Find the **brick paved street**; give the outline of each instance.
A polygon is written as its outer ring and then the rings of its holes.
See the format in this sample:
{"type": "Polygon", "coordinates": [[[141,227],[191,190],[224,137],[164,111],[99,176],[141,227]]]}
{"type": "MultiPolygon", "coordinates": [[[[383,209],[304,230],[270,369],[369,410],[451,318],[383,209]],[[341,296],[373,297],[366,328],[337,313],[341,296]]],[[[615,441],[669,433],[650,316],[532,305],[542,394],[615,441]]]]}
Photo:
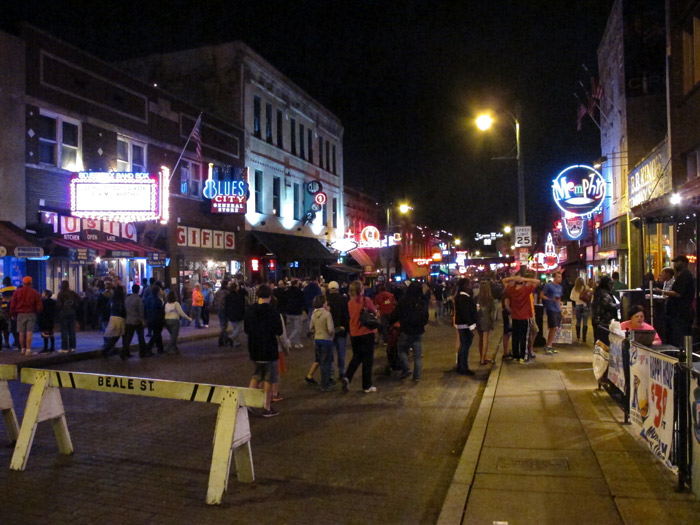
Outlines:
{"type": "MultiPolygon", "coordinates": [[[[376,394],[363,394],[358,374],[348,395],[339,390],[325,394],[302,382],[313,355],[310,342],[292,355],[292,369],[283,377],[281,391],[286,399],[278,404],[279,418],[251,420],[256,483],[249,485],[238,482],[233,470],[221,507],[206,506],[205,499],[217,406],[195,403],[62,389],[75,455],[68,457],[59,455],[50,423],[40,423],[25,472],[9,471],[11,452],[3,427],[0,437],[0,504],[3,523],[435,523],[463,447],[488,371],[479,365],[475,350],[471,352],[477,374],[473,379],[447,372],[454,364],[455,333],[451,327],[430,325],[425,337],[423,380],[418,384],[384,376],[384,346],[377,347],[375,365],[376,394]]],[[[217,349],[215,338],[181,345],[184,354],[143,360],[95,359],[54,366],[69,370],[246,386],[252,369],[245,349],[217,349]]],[[[29,385],[11,383],[18,415],[21,419],[29,385]]]]}

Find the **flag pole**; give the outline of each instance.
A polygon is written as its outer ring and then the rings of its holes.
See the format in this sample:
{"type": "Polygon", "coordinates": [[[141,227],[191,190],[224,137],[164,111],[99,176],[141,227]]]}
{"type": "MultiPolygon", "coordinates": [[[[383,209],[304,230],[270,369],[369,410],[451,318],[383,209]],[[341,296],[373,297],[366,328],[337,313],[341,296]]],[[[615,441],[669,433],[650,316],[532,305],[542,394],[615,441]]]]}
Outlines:
{"type": "Polygon", "coordinates": [[[188,145],[197,126],[201,124],[201,121],[203,112],[200,113],[190,133],[184,146],[174,167],[170,175],[169,182],[171,181],[184,154],[188,145]]]}

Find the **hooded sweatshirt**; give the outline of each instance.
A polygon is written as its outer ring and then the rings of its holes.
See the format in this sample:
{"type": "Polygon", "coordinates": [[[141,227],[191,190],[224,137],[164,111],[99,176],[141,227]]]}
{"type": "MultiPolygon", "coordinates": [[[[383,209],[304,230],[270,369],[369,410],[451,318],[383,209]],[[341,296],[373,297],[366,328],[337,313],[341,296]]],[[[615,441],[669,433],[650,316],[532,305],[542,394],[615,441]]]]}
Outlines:
{"type": "Polygon", "coordinates": [[[323,340],[332,341],[334,337],[334,325],[331,313],[323,307],[314,309],[311,319],[311,331],[313,332],[315,340],[323,340]]]}

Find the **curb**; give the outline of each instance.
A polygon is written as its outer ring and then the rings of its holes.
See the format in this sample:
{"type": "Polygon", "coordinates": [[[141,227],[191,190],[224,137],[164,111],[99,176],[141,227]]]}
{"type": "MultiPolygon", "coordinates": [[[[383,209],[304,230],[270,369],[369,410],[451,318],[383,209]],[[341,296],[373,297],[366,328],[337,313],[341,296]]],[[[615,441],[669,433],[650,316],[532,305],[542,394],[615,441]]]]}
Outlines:
{"type": "Polygon", "coordinates": [[[437,523],[439,525],[446,525],[461,524],[464,516],[468,499],[484,441],[499,379],[502,365],[502,350],[498,349],[496,360],[496,366],[492,368],[477,412],[445,499],[437,523]]]}

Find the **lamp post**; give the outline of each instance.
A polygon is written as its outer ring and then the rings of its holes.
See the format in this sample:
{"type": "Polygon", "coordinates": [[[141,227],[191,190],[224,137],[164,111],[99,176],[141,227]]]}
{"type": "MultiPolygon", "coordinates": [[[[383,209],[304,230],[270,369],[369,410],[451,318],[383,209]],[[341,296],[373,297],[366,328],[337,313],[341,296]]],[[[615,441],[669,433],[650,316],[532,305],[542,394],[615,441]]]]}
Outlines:
{"type": "MultiPolygon", "coordinates": [[[[388,284],[390,277],[391,251],[391,248],[389,244],[389,238],[391,231],[391,212],[394,206],[394,203],[390,203],[387,207],[386,212],[387,225],[385,238],[386,242],[387,251],[386,284],[388,284]]],[[[413,209],[410,205],[403,203],[398,206],[398,208],[400,213],[404,215],[413,209]]]]}
{"type": "MultiPolygon", "coordinates": [[[[516,144],[517,179],[518,189],[518,211],[519,225],[526,226],[524,183],[524,168],[522,159],[522,155],[520,135],[520,121],[521,107],[519,103],[515,106],[515,114],[508,111],[503,111],[511,117],[515,132],[516,144]]],[[[483,114],[477,117],[476,122],[478,128],[483,131],[487,130],[492,126],[494,119],[488,114],[483,114]]],[[[496,159],[511,159],[514,157],[499,157],[496,159]]]]}

